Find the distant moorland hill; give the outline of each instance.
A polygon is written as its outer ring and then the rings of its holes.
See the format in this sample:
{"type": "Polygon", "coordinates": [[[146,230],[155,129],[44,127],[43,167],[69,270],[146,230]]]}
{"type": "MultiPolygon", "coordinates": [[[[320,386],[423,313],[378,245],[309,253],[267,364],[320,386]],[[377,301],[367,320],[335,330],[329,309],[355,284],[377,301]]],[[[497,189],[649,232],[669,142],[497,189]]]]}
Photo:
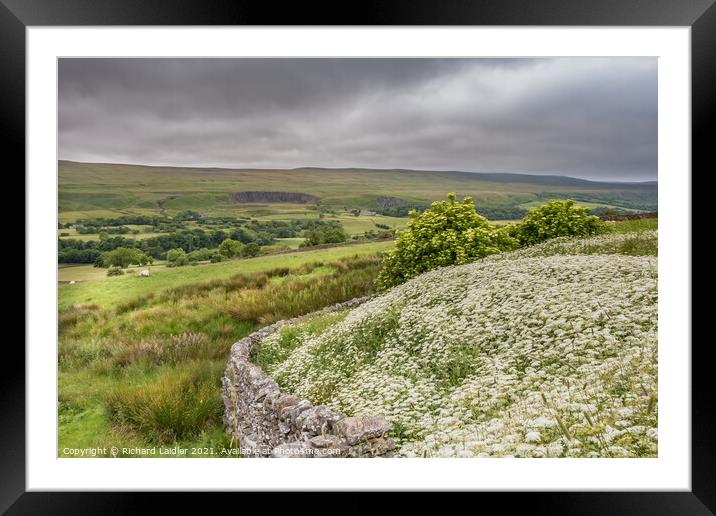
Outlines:
{"type": "Polygon", "coordinates": [[[337,210],[373,210],[386,215],[403,216],[412,208],[421,208],[451,192],[474,197],[478,211],[493,219],[517,219],[527,210],[551,198],[572,198],[587,206],[622,211],[657,211],[657,182],[628,183],[591,181],[569,177],[552,175],[477,173],[452,171],[394,170],[349,168],[243,169],[161,167],[134,165],[59,161],[59,207],[61,219],[67,221],[80,218],[108,217],[131,214],[171,214],[188,209],[202,211],[211,215],[240,214],[249,208],[281,206],[278,213],[288,205],[337,210]]]}

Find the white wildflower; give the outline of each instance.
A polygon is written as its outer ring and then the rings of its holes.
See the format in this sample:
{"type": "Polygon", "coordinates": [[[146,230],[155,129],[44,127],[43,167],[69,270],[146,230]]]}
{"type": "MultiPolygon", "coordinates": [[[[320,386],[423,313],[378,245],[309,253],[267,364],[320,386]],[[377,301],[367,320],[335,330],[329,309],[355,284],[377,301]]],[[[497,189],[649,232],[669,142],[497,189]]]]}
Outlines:
{"type": "MultiPolygon", "coordinates": [[[[592,457],[656,455],[658,403],[648,412],[645,393],[657,392],[657,257],[583,254],[598,248],[608,253],[622,245],[625,235],[606,235],[583,240],[557,239],[512,253],[503,253],[465,265],[442,268],[423,274],[351,310],[345,318],[320,334],[303,337],[301,344],[270,371],[284,389],[350,415],[382,414],[398,429],[398,454],[402,456],[449,456],[592,457]]],[[[267,338],[262,345],[278,345],[279,333],[267,338]]],[[[643,238],[657,238],[647,231],[643,238]]]]}

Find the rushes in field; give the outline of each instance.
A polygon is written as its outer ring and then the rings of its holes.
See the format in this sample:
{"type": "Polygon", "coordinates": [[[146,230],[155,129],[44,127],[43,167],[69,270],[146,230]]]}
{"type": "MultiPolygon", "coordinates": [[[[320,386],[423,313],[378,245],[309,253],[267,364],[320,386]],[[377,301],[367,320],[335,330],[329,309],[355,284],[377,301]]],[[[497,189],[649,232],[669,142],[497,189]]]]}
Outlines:
{"type": "Polygon", "coordinates": [[[202,432],[221,422],[222,406],[219,391],[219,379],[222,369],[220,364],[201,362],[161,375],[157,381],[146,385],[134,386],[122,386],[114,389],[105,396],[105,405],[111,419],[116,423],[122,425],[129,425],[136,430],[150,443],[163,444],[196,437],[202,432]]]}

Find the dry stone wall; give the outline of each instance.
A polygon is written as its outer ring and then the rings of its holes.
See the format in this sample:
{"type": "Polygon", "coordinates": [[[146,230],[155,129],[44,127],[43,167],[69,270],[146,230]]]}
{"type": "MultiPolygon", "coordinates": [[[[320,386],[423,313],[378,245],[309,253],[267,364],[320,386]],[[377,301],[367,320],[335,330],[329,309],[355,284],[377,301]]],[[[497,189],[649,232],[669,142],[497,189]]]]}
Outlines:
{"type": "Polygon", "coordinates": [[[230,357],[222,382],[222,395],[225,407],[224,420],[226,430],[238,444],[242,455],[252,457],[301,457],[306,458],[329,457],[368,457],[391,456],[394,448],[394,441],[386,435],[392,427],[384,417],[372,416],[349,417],[331,410],[323,405],[313,406],[310,401],[282,392],[276,382],[250,361],[251,350],[267,336],[284,326],[297,323],[312,317],[340,309],[353,307],[365,301],[367,297],[354,299],[304,316],[278,322],[263,328],[240,340],[232,346],[230,357]]]}

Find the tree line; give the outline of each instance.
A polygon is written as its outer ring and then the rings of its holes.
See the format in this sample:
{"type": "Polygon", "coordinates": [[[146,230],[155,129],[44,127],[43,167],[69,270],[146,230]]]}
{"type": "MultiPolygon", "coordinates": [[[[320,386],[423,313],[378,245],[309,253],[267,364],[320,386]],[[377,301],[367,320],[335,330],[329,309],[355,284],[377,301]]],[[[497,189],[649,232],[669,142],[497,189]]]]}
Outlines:
{"type": "Polygon", "coordinates": [[[101,263],[100,258],[103,254],[119,248],[136,249],[153,259],[166,259],[167,252],[173,249],[182,249],[186,254],[205,249],[217,249],[226,239],[235,241],[244,246],[252,244],[248,250],[257,249],[275,243],[277,238],[288,238],[306,236],[310,245],[317,245],[321,243],[345,241],[347,238],[339,221],[307,220],[294,221],[249,221],[243,226],[230,229],[204,229],[200,228],[184,229],[141,240],[119,236],[107,235],[98,240],[85,240],[60,238],[58,244],[58,263],[101,263]]]}

